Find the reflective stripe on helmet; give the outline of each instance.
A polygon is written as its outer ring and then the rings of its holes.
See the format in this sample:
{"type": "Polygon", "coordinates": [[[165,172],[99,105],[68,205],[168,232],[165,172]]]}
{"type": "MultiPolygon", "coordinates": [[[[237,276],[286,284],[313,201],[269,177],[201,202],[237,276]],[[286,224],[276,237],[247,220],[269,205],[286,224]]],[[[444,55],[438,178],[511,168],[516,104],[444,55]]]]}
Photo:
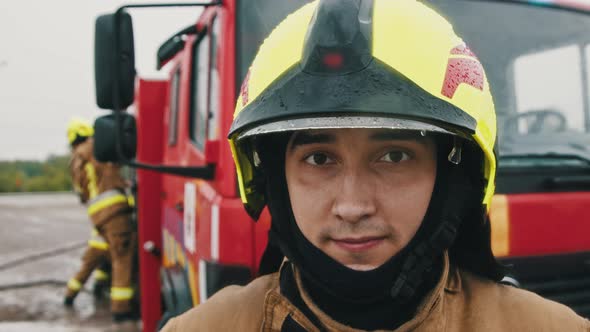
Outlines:
{"type": "Polygon", "coordinates": [[[134,290],[132,288],[128,287],[112,287],[110,292],[111,300],[118,301],[123,301],[132,299],[134,294],[134,290]]]}

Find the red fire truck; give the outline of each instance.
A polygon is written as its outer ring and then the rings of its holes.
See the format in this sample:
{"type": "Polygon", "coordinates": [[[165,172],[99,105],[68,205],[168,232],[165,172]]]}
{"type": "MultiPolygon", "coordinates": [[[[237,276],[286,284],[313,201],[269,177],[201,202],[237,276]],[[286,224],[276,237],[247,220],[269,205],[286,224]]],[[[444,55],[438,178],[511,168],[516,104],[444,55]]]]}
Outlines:
{"type": "MultiPolygon", "coordinates": [[[[226,136],[232,120],[236,97],[258,47],[278,22],[309,0],[224,0],[190,4],[133,5],[121,7],[116,13],[99,17],[96,23],[95,65],[97,102],[100,107],[115,111],[96,120],[96,155],[99,160],[122,162],[137,168],[137,191],[141,309],[145,331],[153,331],[166,320],[204,301],[223,286],[234,283],[244,284],[256,277],[270,222],[267,213],[256,223],[247,216],[239,197],[235,170],[226,136]],[[160,80],[147,80],[135,75],[131,13],[135,7],[199,7],[203,10],[198,21],[184,28],[163,43],[157,54],[158,66],[168,78],[160,80]],[[125,111],[131,104],[135,111],[133,116],[125,111]]],[[[493,91],[498,117],[499,176],[491,213],[494,253],[514,268],[507,280],[570,306],[580,314],[590,318],[590,32],[590,6],[568,1],[496,1],[438,0],[426,2],[449,19],[484,65],[493,91]]]]}

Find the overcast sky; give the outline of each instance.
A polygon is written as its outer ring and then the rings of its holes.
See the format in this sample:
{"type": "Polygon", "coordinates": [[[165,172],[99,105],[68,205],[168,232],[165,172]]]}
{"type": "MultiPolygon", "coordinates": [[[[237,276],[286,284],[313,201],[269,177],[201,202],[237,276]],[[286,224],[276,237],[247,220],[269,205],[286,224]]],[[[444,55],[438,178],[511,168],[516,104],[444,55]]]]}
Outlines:
{"type": "MultiPolygon", "coordinates": [[[[87,0],[44,0],[14,1],[0,0],[0,160],[29,159],[44,159],[50,154],[67,153],[66,126],[71,117],[81,117],[90,120],[104,113],[95,106],[93,68],[94,22],[97,15],[114,11],[121,5],[136,2],[145,3],[151,1],[87,0]]],[[[157,48],[167,37],[196,20],[201,10],[196,8],[178,9],[145,9],[133,11],[136,45],[136,65],[140,74],[155,75],[155,56],[157,48]]],[[[157,2],[185,2],[186,1],[163,1],[157,2]]]]}

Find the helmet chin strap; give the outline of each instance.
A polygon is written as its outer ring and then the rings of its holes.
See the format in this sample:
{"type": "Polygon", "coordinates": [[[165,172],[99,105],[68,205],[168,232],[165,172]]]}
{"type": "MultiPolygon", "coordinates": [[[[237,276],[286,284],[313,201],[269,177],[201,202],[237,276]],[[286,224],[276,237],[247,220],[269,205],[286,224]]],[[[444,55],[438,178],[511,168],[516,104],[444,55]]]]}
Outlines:
{"type": "Polygon", "coordinates": [[[446,191],[440,213],[440,221],[426,241],[419,243],[408,255],[404,262],[401,270],[390,291],[390,295],[403,301],[407,301],[413,298],[418,288],[434,265],[438,255],[451,247],[457,235],[457,231],[465,217],[466,201],[475,197],[480,199],[481,195],[475,192],[473,185],[469,183],[469,179],[464,175],[460,165],[462,158],[462,141],[454,135],[452,148],[447,157],[448,163],[442,161],[438,164],[445,169],[444,179],[446,191]]]}
{"type": "Polygon", "coordinates": [[[450,169],[447,186],[448,190],[443,206],[443,212],[440,221],[431,236],[414,247],[409,253],[402,266],[401,271],[394,283],[390,291],[391,297],[396,298],[404,302],[413,298],[417,289],[421,284],[426,276],[431,270],[440,254],[449,248],[453,243],[456,237],[458,229],[462,220],[460,212],[464,203],[465,194],[471,191],[466,179],[460,175],[459,167],[456,165],[449,165],[450,169]]]}

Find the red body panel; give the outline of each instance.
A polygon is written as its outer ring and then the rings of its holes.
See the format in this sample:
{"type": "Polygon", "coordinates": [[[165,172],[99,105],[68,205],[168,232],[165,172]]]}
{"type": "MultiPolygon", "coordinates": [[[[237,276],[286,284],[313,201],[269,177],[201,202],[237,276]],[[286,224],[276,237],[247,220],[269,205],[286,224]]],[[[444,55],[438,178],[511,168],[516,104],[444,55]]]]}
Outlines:
{"type": "Polygon", "coordinates": [[[236,87],[238,83],[236,80],[236,44],[235,37],[236,25],[235,0],[225,1],[223,9],[219,11],[218,19],[221,19],[221,37],[219,40],[218,63],[220,64],[219,73],[220,78],[219,83],[219,103],[221,111],[219,119],[220,125],[219,159],[221,163],[217,175],[222,184],[220,187],[220,194],[227,197],[238,197],[236,173],[232,155],[228,140],[226,138],[233,120],[236,96],[236,87]]]}
{"type": "MultiPolygon", "coordinates": [[[[155,331],[157,322],[161,315],[160,283],[159,272],[161,263],[160,259],[142,249],[143,244],[148,241],[152,241],[158,249],[162,247],[162,229],[160,216],[162,207],[160,198],[162,179],[162,174],[154,171],[138,169],[137,173],[138,187],[138,231],[141,307],[141,311],[144,331],[155,331]]],[[[138,137],[137,159],[143,161],[157,164],[162,162],[162,136],[161,112],[165,98],[166,88],[166,82],[148,81],[139,79],[136,99],[137,139],[138,137]]]]}
{"type": "Polygon", "coordinates": [[[563,254],[581,251],[588,251],[590,247],[590,192],[575,192],[565,193],[546,193],[514,194],[508,195],[509,227],[510,256],[521,256],[555,254],[563,254]]]}
{"type": "Polygon", "coordinates": [[[198,30],[210,33],[212,20],[217,20],[219,31],[216,48],[219,79],[217,88],[219,92],[216,112],[218,119],[216,125],[220,134],[217,140],[206,141],[204,151],[198,148],[190,137],[191,105],[193,90],[194,46],[201,39],[197,36],[187,36],[184,48],[168,62],[169,76],[166,82],[166,97],[159,110],[152,112],[159,115],[160,130],[163,134],[159,136],[163,163],[168,165],[191,166],[204,166],[212,161],[215,165],[215,177],[212,181],[198,180],[171,175],[162,175],[160,210],[159,214],[165,240],[162,266],[170,268],[179,266],[191,276],[189,282],[195,305],[208,295],[199,285],[200,263],[205,261],[228,265],[248,266],[254,276],[265,246],[269,223],[268,213],[262,216],[260,223],[254,223],[245,211],[237,191],[236,174],[229,144],[225,136],[231,125],[235,103],[236,88],[235,21],[235,5],[233,1],[226,1],[223,6],[206,8],[196,24],[198,30]],[[184,209],[192,202],[185,202],[185,186],[191,183],[195,185],[194,217],[196,250],[192,252],[186,242],[185,218],[191,218],[190,212],[186,217],[184,209]],[[169,145],[171,111],[172,83],[174,74],[180,70],[180,78],[178,102],[176,143],[169,145]]]}

